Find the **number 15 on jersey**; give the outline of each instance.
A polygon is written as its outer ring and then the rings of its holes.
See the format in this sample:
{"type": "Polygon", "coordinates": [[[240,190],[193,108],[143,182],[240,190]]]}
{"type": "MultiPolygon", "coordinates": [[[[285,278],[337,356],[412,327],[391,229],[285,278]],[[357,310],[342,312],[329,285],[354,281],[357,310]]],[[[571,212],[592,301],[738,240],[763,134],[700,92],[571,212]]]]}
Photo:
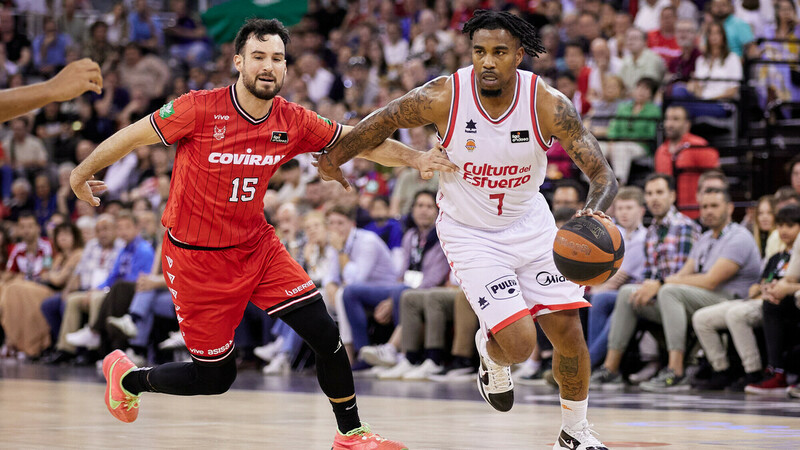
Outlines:
{"type": "Polygon", "coordinates": [[[232,190],[232,194],[228,201],[233,202],[240,202],[238,201],[246,202],[251,201],[255,198],[256,188],[255,186],[258,182],[258,178],[241,178],[237,177],[232,182],[233,185],[232,190]],[[239,197],[239,193],[240,183],[243,194],[239,197]]]}

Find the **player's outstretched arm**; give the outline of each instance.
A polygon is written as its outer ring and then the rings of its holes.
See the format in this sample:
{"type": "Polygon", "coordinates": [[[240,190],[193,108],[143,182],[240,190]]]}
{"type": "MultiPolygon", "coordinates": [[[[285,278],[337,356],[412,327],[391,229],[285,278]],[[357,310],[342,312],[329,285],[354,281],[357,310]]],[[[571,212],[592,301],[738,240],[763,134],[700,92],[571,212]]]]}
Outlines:
{"type": "Polygon", "coordinates": [[[149,115],[120,130],[104,141],[82,162],[71,172],[70,184],[78,199],[85,201],[93,206],[98,206],[101,200],[93,194],[105,191],[105,184],[101,181],[93,180],[94,174],[116,162],[136,148],[162,142],[152,126],[149,115]]]}
{"type": "Polygon", "coordinates": [[[342,180],[340,166],[359,154],[373,149],[382,143],[399,128],[413,128],[433,123],[440,127],[446,126],[452,92],[452,87],[447,77],[439,77],[391,102],[386,106],[375,111],[358,123],[351,132],[341,138],[332,150],[321,157],[319,161],[319,170],[323,178],[342,180]]]}
{"type": "Polygon", "coordinates": [[[616,178],[606,159],[602,153],[596,139],[584,126],[572,102],[559,91],[547,86],[539,99],[539,104],[535,105],[542,133],[545,138],[552,136],[558,139],[562,146],[572,159],[590,180],[590,186],[585,207],[579,214],[590,214],[594,212],[603,212],[610,206],[617,193],[618,185],[616,178]]]}
{"type": "MultiPolygon", "coordinates": [[[[420,172],[423,179],[430,179],[436,171],[445,172],[458,171],[458,166],[452,163],[438,145],[427,151],[419,151],[409,147],[398,141],[391,139],[387,139],[373,149],[362,152],[357,156],[388,167],[408,166],[416,169],[420,172]]],[[[342,137],[347,136],[354,128],[349,126],[342,126],[342,137]]]]}
{"type": "Polygon", "coordinates": [[[0,91],[0,122],[4,122],[32,110],[53,102],[65,101],[70,100],[90,90],[100,95],[102,88],[102,77],[100,67],[92,60],[85,58],[70,63],[51,79],[43,82],[21,87],[0,91]]]}

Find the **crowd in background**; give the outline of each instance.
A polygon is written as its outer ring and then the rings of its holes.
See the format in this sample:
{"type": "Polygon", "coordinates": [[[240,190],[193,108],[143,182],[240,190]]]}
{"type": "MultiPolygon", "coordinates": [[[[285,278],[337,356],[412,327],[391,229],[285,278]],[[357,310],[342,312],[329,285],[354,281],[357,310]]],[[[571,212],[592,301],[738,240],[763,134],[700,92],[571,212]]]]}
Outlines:
{"type": "MultiPolygon", "coordinates": [[[[587,291],[594,304],[586,327],[595,370],[594,387],[617,387],[623,379],[653,389],[747,387],[754,393],[785,391],[793,378],[789,355],[797,341],[799,271],[791,271],[792,227],[799,229],[800,165],[790,167],[791,185],[761,199],[731,231],[732,204],[717,150],[692,126],[724,124],[734,114],[743,80],[751,80],[760,108],[776,101],[800,101],[800,70],[793,64],[747,65],[757,59],[796,60],[800,47],[800,20],[793,0],[650,0],[598,1],[405,0],[311,1],[306,17],[294,27],[287,50],[288,72],[281,95],[338,122],[352,125],[377,108],[432,79],[471,64],[471,46],[459,29],[477,8],[505,9],[536,24],[547,52],[522,63],[571,99],[608,158],[623,188],[612,212],[626,239],[626,265],[612,283],[587,291]],[[683,363],[697,364],[698,348],[707,369],[689,374],[683,363]],[[738,325],[719,319],[734,315],[732,298],[742,309],[738,325]],[[732,336],[726,350],[717,333],[727,329],[732,336]],[[644,368],[632,363],[631,355],[643,355],[644,368]],[[714,247],[720,236],[737,242],[714,247]],[[646,160],[644,177],[632,173],[646,160]],[[697,280],[713,268],[714,279],[697,280]]],[[[189,90],[224,87],[236,81],[232,43],[212,43],[191,1],[124,1],[99,11],[89,1],[60,0],[46,16],[38,13],[36,1],[0,1],[0,88],[13,88],[49,78],[70,61],[89,56],[103,68],[103,92],[49,105],[0,126],[0,306],[4,355],[58,363],[90,364],[107,349],[124,348],[140,362],[184,357],[174,309],[160,270],[161,213],[167,198],[176,147],[142,146],[98,175],[109,187],[98,210],[76,200],[68,184],[69,174],[101,141],[189,90]]],[[[354,368],[383,378],[452,379],[473,373],[476,318],[450,273],[435,232],[437,178],[424,180],[411,168],[389,170],[358,158],[343,168],[355,189],[351,192],[319,179],[309,157],[301,156],[281,166],[264,201],[264,213],[290,252],[323,290],[330,313],[336,317],[354,368]]],[[[287,327],[250,305],[236,335],[242,365],[264,365],[265,374],[285,373],[305,363],[302,341],[287,327]]],[[[586,182],[557,141],[550,150],[544,191],[560,224],[581,207],[586,182]]],[[[527,380],[548,379],[549,344],[540,332],[540,346],[517,376],[527,380]]],[[[437,142],[435,128],[400,130],[395,137],[421,151],[437,142]]]]}

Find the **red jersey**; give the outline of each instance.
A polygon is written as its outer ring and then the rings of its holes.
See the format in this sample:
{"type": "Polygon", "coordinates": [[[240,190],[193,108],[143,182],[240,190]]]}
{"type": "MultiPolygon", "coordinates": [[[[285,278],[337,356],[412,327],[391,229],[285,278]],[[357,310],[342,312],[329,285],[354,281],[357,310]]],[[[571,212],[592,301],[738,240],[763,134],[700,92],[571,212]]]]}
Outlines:
{"type": "Polygon", "coordinates": [[[681,139],[676,153],[672,154],[669,149],[670,141],[665,141],[655,152],[655,172],[667,174],[676,177],[677,203],[678,209],[683,213],[693,219],[699,218],[699,209],[687,209],[686,206],[697,206],[696,192],[700,175],[706,170],[719,167],[719,155],[717,150],[709,145],[702,137],[687,133],[681,139]]]}
{"type": "Polygon", "coordinates": [[[231,86],[207,91],[192,91],[165,105],[150,116],[150,122],[165,145],[178,144],[168,200],[161,222],[178,241],[194,246],[215,248],[234,246],[246,241],[265,228],[266,222],[263,211],[263,201],[270,178],[281,164],[302,153],[318,151],[335,143],[341,132],[341,126],[279,96],[274,97],[271,109],[265,117],[253,118],[238,103],[235,88],[231,86]]]}

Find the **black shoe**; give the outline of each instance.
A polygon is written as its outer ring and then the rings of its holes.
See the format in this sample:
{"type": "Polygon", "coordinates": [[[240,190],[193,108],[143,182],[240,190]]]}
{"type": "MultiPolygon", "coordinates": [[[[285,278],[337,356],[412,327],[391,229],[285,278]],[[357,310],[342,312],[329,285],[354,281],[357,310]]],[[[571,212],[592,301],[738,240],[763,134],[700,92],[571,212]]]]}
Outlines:
{"type": "Polygon", "coordinates": [[[744,392],[745,387],[750,384],[756,384],[763,380],[764,376],[763,372],[754,372],[752,373],[747,373],[743,376],[725,388],[725,391],[732,392],[744,392]]]}
{"type": "Polygon", "coordinates": [[[46,357],[42,358],[41,360],[44,364],[53,365],[57,365],[66,363],[70,362],[75,358],[75,354],[65,351],[57,350],[51,353],[46,357]]]}
{"type": "Polygon", "coordinates": [[[100,355],[95,351],[86,351],[81,353],[74,359],[73,363],[77,366],[92,366],[100,359],[100,355]]]}
{"type": "Polygon", "coordinates": [[[477,385],[480,393],[484,400],[488,403],[495,409],[502,412],[507,412],[512,408],[514,401],[514,386],[510,371],[510,367],[496,364],[483,354],[486,352],[485,336],[480,328],[476,334],[476,347],[478,351],[480,363],[477,375],[477,385]]]}
{"type": "Polygon", "coordinates": [[[704,390],[722,390],[731,385],[736,381],[732,375],[730,369],[719,372],[715,371],[708,380],[693,380],[691,384],[693,388],[704,390]]]}
{"type": "Polygon", "coordinates": [[[587,421],[583,420],[573,428],[562,427],[556,443],[554,444],[553,449],[586,450],[609,450],[595,435],[596,433],[592,431],[587,421]]]}

